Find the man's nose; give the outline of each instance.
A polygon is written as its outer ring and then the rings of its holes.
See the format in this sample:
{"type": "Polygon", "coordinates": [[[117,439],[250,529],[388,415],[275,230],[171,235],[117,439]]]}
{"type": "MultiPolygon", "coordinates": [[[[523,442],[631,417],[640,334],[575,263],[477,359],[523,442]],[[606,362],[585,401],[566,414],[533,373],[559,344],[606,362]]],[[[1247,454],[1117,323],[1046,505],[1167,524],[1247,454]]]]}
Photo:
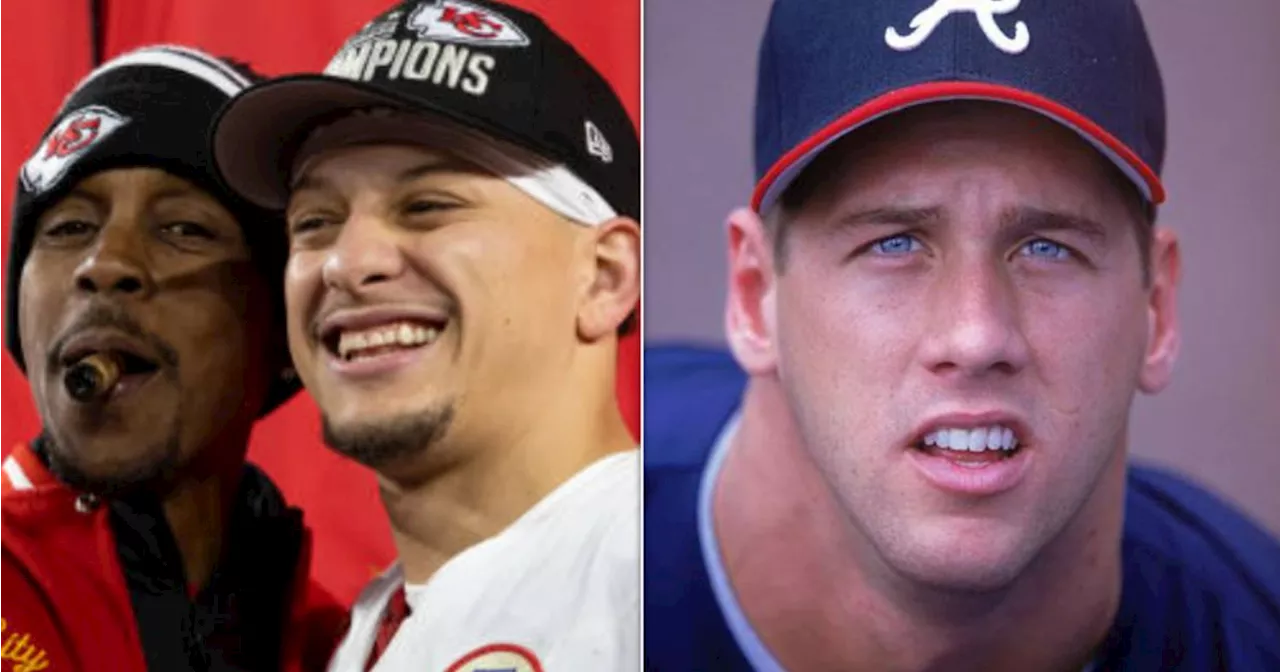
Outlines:
{"type": "Polygon", "coordinates": [[[960,375],[978,377],[994,373],[1012,374],[1022,369],[1029,359],[1029,347],[1023,333],[1016,289],[1002,265],[988,260],[973,259],[956,262],[939,277],[934,289],[932,312],[924,347],[925,364],[930,370],[943,375],[960,375]]]}

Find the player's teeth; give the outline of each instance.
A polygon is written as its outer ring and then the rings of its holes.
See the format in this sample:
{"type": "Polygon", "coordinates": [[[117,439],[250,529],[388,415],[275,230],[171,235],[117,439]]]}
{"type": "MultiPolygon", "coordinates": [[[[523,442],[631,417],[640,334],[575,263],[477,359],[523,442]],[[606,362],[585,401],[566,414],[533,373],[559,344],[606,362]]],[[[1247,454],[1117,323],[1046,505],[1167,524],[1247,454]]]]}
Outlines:
{"type": "Polygon", "coordinates": [[[338,348],[340,357],[347,358],[350,353],[355,350],[367,347],[367,340],[364,334],[360,333],[343,333],[340,339],[338,348]]]}
{"type": "Polygon", "coordinates": [[[989,450],[998,450],[1011,451],[1019,445],[1011,428],[997,425],[988,427],[972,428],[945,428],[936,430],[926,435],[923,441],[924,445],[957,451],[972,452],[981,452],[989,450]]]}
{"type": "Polygon", "coordinates": [[[345,359],[350,359],[352,355],[362,350],[395,345],[410,347],[432,343],[437,337],[440,331],[434,327],[424,327],[408,323],[391,324],[360,331],[344,332],[340,335],[338,346],[338,355],[345,359]]]}

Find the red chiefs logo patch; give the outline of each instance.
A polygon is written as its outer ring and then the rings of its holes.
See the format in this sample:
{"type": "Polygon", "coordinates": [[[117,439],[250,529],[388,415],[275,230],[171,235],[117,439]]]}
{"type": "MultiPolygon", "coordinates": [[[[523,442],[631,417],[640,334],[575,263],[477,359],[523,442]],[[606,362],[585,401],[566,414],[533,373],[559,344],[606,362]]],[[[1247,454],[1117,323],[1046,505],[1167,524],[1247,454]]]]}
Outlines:
{"type": "Polygon", "coordinates": [[[527,649],[513,644],[498,643],[481,647],[467,654],[448,667],[446,672],[544,672],[535,654],[527,649]]]}
{"type": "Polygon", "coordinates": [[[444,42],[496,46],[527,46],[531,42],[514,22],[497,12],[459,0],[438,0],[419,5],[406,20],[406,27],[417,32],[420,38],[444,42]]]}
{"type": "Polygon", "coordinates": [[[80,157],[91,148],[130,122],[128,118],[104,106],[95,105],[79,109],[65,116],[44,138],[34,154],[22,167],[20,175],[24,188],[32,192],[41,193],[55,186],[80,157]]]}
{"type": "Polygon", "coordinates": [[[503,29],[503,25],[481,12],[475,10],[464,12],[455,6],[446,6],[438,20],[442,22],[451,23],[455,29],[472,37],[488,40],[499,37],[503,29]]]}
{"type": "Polygon", "coordinates": [[[97,116],[86,116],[74,120],[64,129],[50,137],[47,143],[43,159],[48,160],[55,157],[64,158],[89,145],[98,137],[98,132],[102,124],[101,118],[97,116]]]}

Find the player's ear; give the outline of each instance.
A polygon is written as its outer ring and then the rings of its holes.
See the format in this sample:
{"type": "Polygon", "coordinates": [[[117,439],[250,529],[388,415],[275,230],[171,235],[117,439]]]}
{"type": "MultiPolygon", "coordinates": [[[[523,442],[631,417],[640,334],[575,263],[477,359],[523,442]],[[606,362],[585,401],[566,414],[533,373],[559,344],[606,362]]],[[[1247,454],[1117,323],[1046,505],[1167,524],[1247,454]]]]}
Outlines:
{"type": "Polygon", "coordinates": [[[1153,232],[1150,252],[1151,274],[1151,285],[1148,291],[1148,335],[1146,352],[1139,379],[1139,387],[1144,393],[1153,394],[1166,387],[1172,376],[1172,372],[1180,347],[1180,330],[1177,315],[1176,299],[1181,270],[1180,250],[1176,232],[1158,225],[1153,232]]]}
{"type": "Polygon", "coordinates": [[[579,307],[577,325],[579,337],[588,342],[616,334],[618,328],[635,309],[640,296],[640,237],[639,224],[630,218],[619,217],[603,223],[587,232],[589,266],[586,285],[579,307]]]}
{"type": "Polygon", "coordinates": [[[729,264],[728,291],[725,315],[727,341],[738,362],[749,374],[763,374],[772,372],[776,367],[776,271],[774,261],[773,242],[761,218],[753,210],[743,208],[732,212],[727,220],[729,264]]]}

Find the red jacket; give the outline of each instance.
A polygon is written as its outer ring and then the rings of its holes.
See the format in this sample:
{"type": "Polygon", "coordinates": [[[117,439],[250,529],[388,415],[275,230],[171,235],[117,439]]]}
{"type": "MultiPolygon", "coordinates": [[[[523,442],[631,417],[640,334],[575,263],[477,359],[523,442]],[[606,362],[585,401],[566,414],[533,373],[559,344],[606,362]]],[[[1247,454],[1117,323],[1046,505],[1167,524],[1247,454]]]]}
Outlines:
{"type": "MultiPolygon", "coordinates": [[[[3,628],[2,670],[17,672],[80,670],[145,671],[158,664],[185,670],[189,665],[160,651],[182,652],[190,649],[190,638],[177,636],[186,617],[182,590],[157,590],[153,577],[124,565],[172,568],[176,557],[170,556],[164,566],[163,540],[172,540],[165,525],[162,537],[147,525],[129,528],[109,505],[91,505],[53,477],[30,447],[19,445],[3,463],[0,487],[0,543],[3,547],[0,616],[3,628]]],[[[289,509],[299,540],[291,578],[287,558],[264,558],[264,564],[275,562],[287,580],[274,584],[278,599],[265,598],[283,618],[278,669],[294,672],[323,669],[341,631],[344,610],[308,579],[311,540],[296,511],[289,509]]],[[[242,618],[274,618],[255,596],[255,607],[242,618]]],[[[264,631],[259,627],[244,625],[245,633],[264,631]]],[[[256,570],[256,562],[239,563],[256,570]]],[[[209,669],[235,669],[215,664],[209,669]]],[[[264,486],[278,499],[273,486],[264,486]]]]}

